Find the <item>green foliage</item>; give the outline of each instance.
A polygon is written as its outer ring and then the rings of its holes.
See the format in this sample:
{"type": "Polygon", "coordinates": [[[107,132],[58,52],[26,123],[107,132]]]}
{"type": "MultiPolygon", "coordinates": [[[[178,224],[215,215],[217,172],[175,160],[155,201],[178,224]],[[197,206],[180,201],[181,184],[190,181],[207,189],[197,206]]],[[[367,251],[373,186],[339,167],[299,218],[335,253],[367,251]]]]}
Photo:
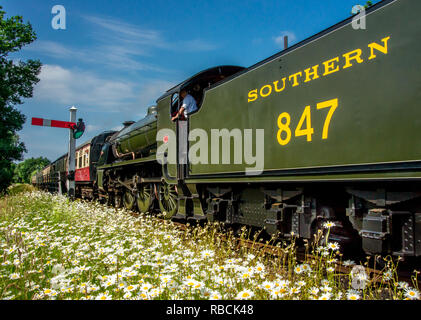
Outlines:
{"type": "MultiPolygon", "coordinates": [[[[372,1],[367,1],[365,5],[364,6],[365,9],[367,9],[374,5],[372,1]]],[[[351,12],[351,15],[353,15],[355,14],[351,12]]]]}
{"type": "Polygon", "coordinates": [[[367,1],[364,7],[367,9],[368,8],[372,6],[373,5],[372,1],[367,1]]]}
{"type": "Polygon", "coordinates": [[[17,183],[30,183],[32,175],[44,168],[44,167],[50,163],[49,159],[42,157],[38,157],[40,158],[30,158],[16,165],[14,172],[13,182],[17,183]]]}
{"type": "Polygon", "coordinates": [[[14,107],[14,105],[23,103],[22,99],[32,97],[33,93],[33,87],[39,80],[37,76],[40,72],[42,63],[38,60],[18,61],[14,61],[8,57],[9,54],[19,51],[22,47],[29,44],[35,40],[36,36],[30,23],[23,23],[22,17],[16,16],[5,19],[5,13],[0,5],[0,111],[0,193],[4,191],[11,182],[13,177],[13,161],[22,160],[22,155],[26,150],[24,143],[20,141],[16,132],[22,129],[26,117],[14,107]]]}
{"type": "MultiPolygon", "coordinates": [[[[0,196],[4,193],[12,180],[14,173],[14,165],[12,162],[11,164],[4,160],[0,159],[0,196]]],[[[0,138],[0,143],[3,139],[0,138]]]]}
{"type": "Polygon", "coordinates": [[[27,184],[16,184],[11,186],[10,186],[7,191],[8,196],[15,196],[23,193],[28,192],[36,191],[36,188],[31,185],[27,184]]]}

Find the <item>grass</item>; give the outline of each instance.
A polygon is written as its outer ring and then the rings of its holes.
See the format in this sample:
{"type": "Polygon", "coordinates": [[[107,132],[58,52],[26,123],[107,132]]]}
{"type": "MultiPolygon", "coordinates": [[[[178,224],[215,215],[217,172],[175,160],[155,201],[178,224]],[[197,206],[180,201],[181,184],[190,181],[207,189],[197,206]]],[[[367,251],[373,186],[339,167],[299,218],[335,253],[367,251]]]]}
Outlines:
{"type": "MultiPolygon", "coordinates": [[[[295,253],[295,239],[278,245],[284,254],[277,257],[265,256],[261,251],[244,248],[237,250],[232,234],[227,235],[229,241],[221,241],[217,234],[222,230],[220,224],[210,224],[200,228],[181,230],[168,221],[163,222],[144,213],[135,218],[122,209],[110,208],[95,202],[69,201],[66,197],[37,191],[10,194],[0,200],[0,299],[96,299],[100,300],[115,299],[163,299],[167,300],[186,299],[317,299],[322,300],[341,299],[419,299],[419,289],[413,284],[398,282],[396,276],[397,262],[387,258],[387,273],[380,284],[371,282],[362,275],[341,274],[332,267],[334,261],[341,259],[337,246],[327,240],[328,246],[314,246],[307,244],[306,250],[316,258],[298,263],[295,253]]],[[[243,228],[243,237],[247,237],[247,230],[243,228]]],[[[350,266],[355,262],[346,261],[350,266]]]]}
{"type": "Polygon", "coordinates": [[[12,196],[15,195],[26,192],[31,192],[36,190],[34,186],[27,184],[14,184],[7,189],[7,194],[12,196]]]}

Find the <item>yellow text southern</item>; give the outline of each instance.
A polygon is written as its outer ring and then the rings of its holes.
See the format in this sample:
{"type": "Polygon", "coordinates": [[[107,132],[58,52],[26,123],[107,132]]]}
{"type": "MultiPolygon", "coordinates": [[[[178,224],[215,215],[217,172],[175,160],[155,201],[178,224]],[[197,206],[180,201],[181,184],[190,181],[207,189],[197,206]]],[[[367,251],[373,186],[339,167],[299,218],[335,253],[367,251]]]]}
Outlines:
{"type": "MultiPolygon", "coordinates": [[[[255,89],[248,92],[248,102],[253,102],[260,98],[265,98],[269,96],[273,93],[279,93],[284,91],[289,87],[296,87],[303,83],[307,83],[314,80],[324,77],[337,72],[342,69],[346,69],[362,63],[364,62],[362,49],[355,49],[355,50],[345,53],[342,56],[338,56],[311,67],[290,75],[281,79],[268,84],[263,85],[260,89],[255,89]]],[[[377,57],[377,53],[388,54],[388,43],[390,39],[390,36],[382,39],[380,44],[375,42],[368,44],[368,55],[367,60],[372,60],[377,57]]]]}

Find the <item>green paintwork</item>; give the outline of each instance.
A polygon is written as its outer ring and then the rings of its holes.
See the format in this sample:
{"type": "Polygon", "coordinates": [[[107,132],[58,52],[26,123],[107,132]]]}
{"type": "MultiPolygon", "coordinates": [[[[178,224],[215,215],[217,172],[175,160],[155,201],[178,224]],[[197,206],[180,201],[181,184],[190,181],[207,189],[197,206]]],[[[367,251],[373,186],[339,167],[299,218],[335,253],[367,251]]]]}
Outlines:
{"type": "Polygon", "coordinates": [[[65,172],[66,170],[67,155],[58,159],[55,164],[55,172],[65,172]]]}
{"type": "Polygon", "coordinates": [[[403,172],[396,172],[362,173],[347,174],[341,173],[336,174],[314,175],[302,175],[272,176],[274,177],[260,176],[240,177],[234,180],[232,177],[222,178],[214,177],[205,179],[198,179],[192,178],[188,179],[188,183],[200,183],[205,181],[209,183],[234,183],[269,182],[329,182],[356,181],[354,182],[363,181],[396,181],[421,180],[421,172],[410,171],[408,172],[401,171],[403,172]]]}
{"type": "Polygon", "coordinates": [[[163,183],[158,186],[158,199],[159,207],[164,216],[164,219],[170,219],[181,209],[177,205],[177,190],[175,185],[172,185],[163,183]]]}
{"type": "Polygon", "coordinates": [[[145,183],[147,184],[142,184],[138,186],[138,194],[136,198],[137,205],[140,212],[144,213],[148,212],[153,202],[153,196],[154,188],[152,184],[149,184],[145,183]]]}
{"type": "Polygon", "coordinates": [[[119,168],[137,164],[147,163],[148,162],[152,162],[156,160],[156,158],[155,154],[154,154],[147,157],[138,159],[119,162],[111,164],[104,165],[97,168],[97,179],[98,187],[103,190],[103,185],[104,171],[114,168],[119,168]]]}
{"type": "Polygon", "coordinates": [[[117,162],[110,164],[105,165],[98,167],[98,170],[101,170],[126,166],[137,164],[154,161],[156,160],[156,156],[157,155],[153,154],[147,157],[132,160],[117,162]]]}
{"type": "Polygon", "coordinates": [[[74,139],[78,139],[81,138],[84,132],[85,131],[75,131],[73,137],[74,135],[74,139]]]}
{"type": "MultiPolygon", "coordinates": [[[[167,96],[167,97],[163,99],[158,102],[158,119],[157,123],[158,127],[158,131],[165,128],[170,129],[176,132],[176,127],[175,123],[171,121],[170,112],[170,108],[171,96],[167,96]]],[[[174,164],[168,164],[168,174],[172,179],[166,179],[167,183],[172,183],[172,184],[176,183],[177,170],[177,166],[174,164]]],[[[164,143],[161,141],[157,141],[158,148],[164,143]]]]}
{"type": "Polygon", "coordinates": [[[124,207],[128,210],[134,210],[134,209],[136,205],[136,198],[131,192],[131,191],[126,190],[123,195],[123,203],[124,207]]]}
{"type": "Polygon", "coordinates": [[[99,169],[98,167],[97,172],[97,179],[96,179],[98,186],[99,189],[103,189],[103,179],[104,169],[99,169]]]}
{"type": "MultiPolygon", "coordinates": [[[[415,142],[421,139],[421,79],[419,75],[421,53],[421,21],[419,17],[421,1],[398,0],[386,3],[376,10],[369,11],[366,30],[353,30],[350,18],[344,26],[336,27],[306,43],[295,46],[286,51],[230,80],[205,91],[204,101],[199,111],[190,117],[190,129],[204,129],[209,137],[209,151],[210,147],[210,129],[253,129],[255,139],[255,129],[264,129],[264,176],[245,177],[245,168],[253,165],[242,164],[216,165],[204,164],[190,165],[191,171],[185,183],[248,181],[306,181],[419,178],[421,174],[416,170],[406,172],[398,165],[421,160],[421,145],[415,142]],[[266,98],[260,97],[254,102],[247,103],[249,91],[274,82],[300,71],[303,77],[298,78],[299,85],[293,88],[290,81],[286,79],[286,89],[280,93],[274,92],[266,98]],[[284,112],[290,113],[292,137],[288,145],[282,146],[277,142],[278,116],[284,112]],[[310,143],[305,136],[295,137],[294,133],[306,105],[311,107],[311,127],[315,129],[310,143]],[[331,119],[327,139],[322,139],[323,126],[329,109],[316,110],[317,103],[338,98],[339,105],[331,119]],[[393,164],[397,164],[393,172],[386,170],[374,173],[361,171],[357,168],[362,165],[393,164]],[[362,49],[362,64],[351,59],[352,67],[343,70],[345,59],[343,55],[357,49],[362,49]],[[375,49],[376,58],[369,60],[371,43],[383,44],[382,39],[389,37],[387,55],[375,49]],[[339,71],[325,76],[323,62],[339,56],[339,71]],[[304,83],[304,70],[319,64],[319,79],[304,83]],[[299,175],[289,170],[317,168],[321,175],[299,175]],[[323,169],[337,167],[339,172],[328,174],[323,169]],[[355,168],[353,173],[340,173],[351,165],[355,168]],[[229,177],[217,178],[215,174],[225,174],[229,177]]],[[[169,116],[170,96],[158,101],[158,129],[167,128],[176,129],[169,116]]],[[[168,165],[170,176],[176,177],[176,166],[168,165]]]]}
{"type": "Polygon", "coordinates": [[[154,148],[157,131],[156,113],[145,116],[145,118],[133,124],[127,128],[123,129],[113,141],[113,147],[120,155],[124,155],[129,153],[133,153],[137,154],[154,148]]]}

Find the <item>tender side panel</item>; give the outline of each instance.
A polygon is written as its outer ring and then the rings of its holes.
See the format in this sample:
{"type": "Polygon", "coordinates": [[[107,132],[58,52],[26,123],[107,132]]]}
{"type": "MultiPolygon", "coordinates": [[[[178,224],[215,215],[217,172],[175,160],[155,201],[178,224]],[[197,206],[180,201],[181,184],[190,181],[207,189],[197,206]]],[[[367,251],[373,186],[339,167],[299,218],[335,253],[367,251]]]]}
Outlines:
{"type": "MultiPolygon", "coordinates": [[[[421,139],[421,81],[419,75],[419,63],[421,56],[421,21],[419,17],[421,1],[399,0],[390,3],[367,15],[367,30],[354,30],[351,22],[246,73],[206,92],[205,99],[200,111],[191,117],[189,129],[205,129],[208,135],[209,150],[211,150],[211,129],[253,129],[253,139],[256,137],[255,129],[264,129],[264,173],[275,176],[286,170],[316,169],[320,174],[328,167],[338,166],[340,173],[352,166],[352,172],[359,172],[363,165],[394,164],[394,168],[385,170],[402,170],[401,161],[414,164],[421,159],[421,145],[413,142],[421,139]]],[[[229,164],[213,165],[203,164],[191,165],[191,177],[224,173],[243,173],[246,167],[243,157],[243,164],[229,164]]],[[[233,163],[233,139],[231,139],[231,163],[233,163]]],[[[256,147],[253,140],[253,155],[256,147]]]]}

